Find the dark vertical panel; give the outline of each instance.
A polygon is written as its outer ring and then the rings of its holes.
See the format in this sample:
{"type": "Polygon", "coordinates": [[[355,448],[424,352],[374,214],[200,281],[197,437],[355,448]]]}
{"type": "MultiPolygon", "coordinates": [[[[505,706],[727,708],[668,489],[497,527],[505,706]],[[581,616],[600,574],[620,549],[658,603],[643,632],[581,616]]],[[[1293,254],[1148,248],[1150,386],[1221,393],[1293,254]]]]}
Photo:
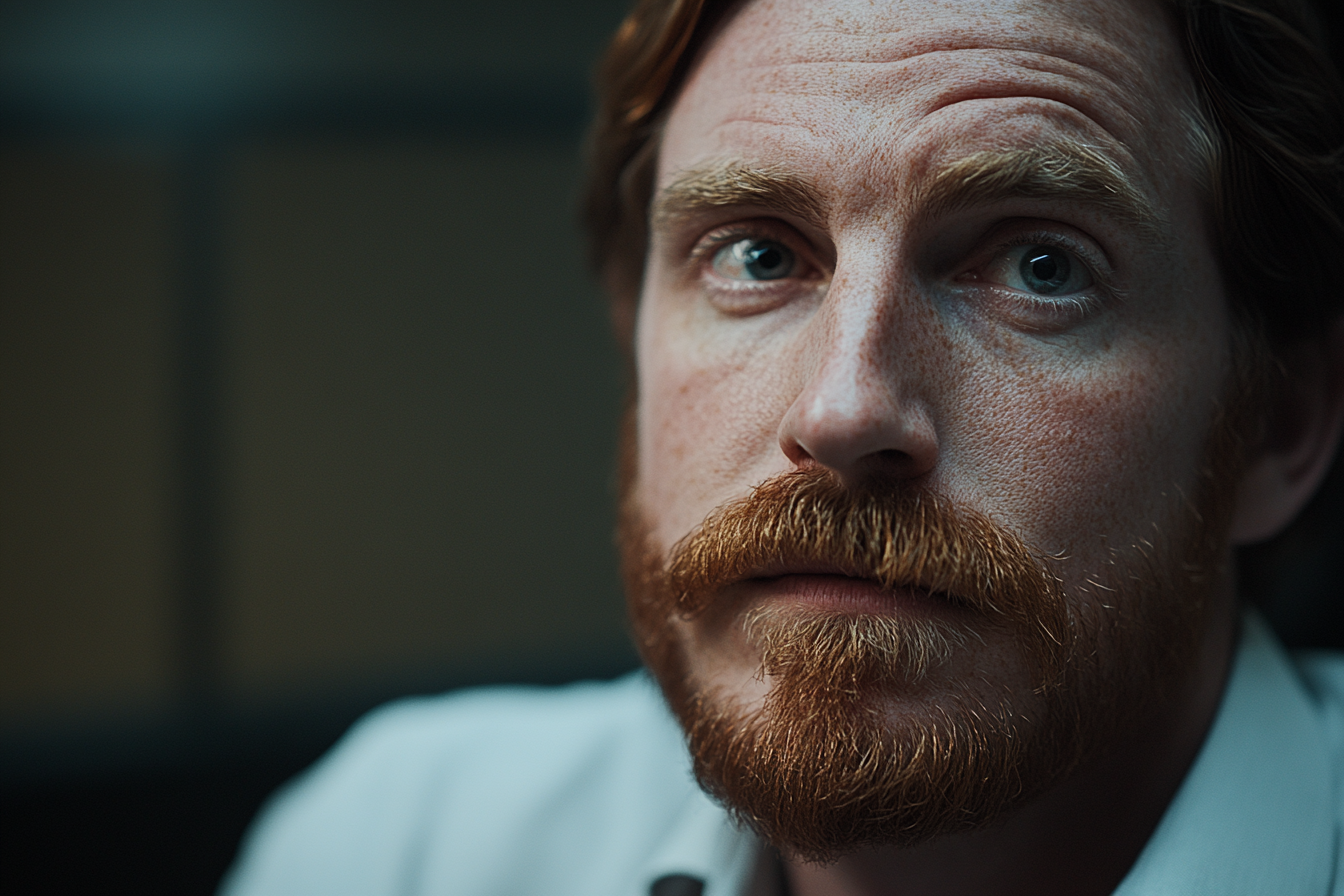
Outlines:
{"type": "Polygon", "coordinates": [[[173,625],[168,595],[169,409],[165,387],[171,311],[168,278],[171,189],[159,156],[9,146],[0,148],[0,731],[73,717],[136,718],[161,710],[174,676],[165,643],[173,625]]]}
{"type": "Polygon", "coordinates": [[[217,706],[220,688],[218,620],[221,595],[221,555],[223,472],[221,405],[222,346],[221,331],[222,305],[219,256],[221,147],[216,140],[201,138],[187,142],[178,162],[178,257],[175,388],[176,436],[175,580],[178,620],[176,649],[183,698],[191,712],[206,712],[217,706]]]}

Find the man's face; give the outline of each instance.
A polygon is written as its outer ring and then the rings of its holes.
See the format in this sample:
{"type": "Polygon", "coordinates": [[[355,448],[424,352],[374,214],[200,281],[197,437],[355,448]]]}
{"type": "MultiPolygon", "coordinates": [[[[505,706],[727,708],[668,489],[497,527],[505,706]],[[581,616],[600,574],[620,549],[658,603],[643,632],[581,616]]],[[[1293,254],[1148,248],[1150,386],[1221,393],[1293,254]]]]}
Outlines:
{"type": "Polygon", "coordinates": [[[876,619],[928,653],[902,675],[856,678],[836,699],[898,738],[992,715],[1006,737],[1030,744],[1032,731],[1055,744],[1085,702],[1142,702],[1156,686],[1125,663],[1163,654],[1165,632],[1139,632],[1140,620],[1180,618],[1180,599],[1206,604],[1226,599],[1162,585],[1201,540],[1191,509],[1206,492],[1212,423],[1227,386],[1232,336],[1198,198],[1191,92],[1167,18],[1155,3],[1097,2],[813,2],[756,0],[728,21],[695,67],[673,106],[661,146],[637,339],[636,474],[626,497],[629,565],[658,567],[718,509],[794,472],[826,478],[838,492],[917,497],[954,510],[949,525],[984,519],[1058,578],[1063,620],[1044,641],[1060,641],[1073,671],[1062,689],[1049,683],[1025,624],[1005,624],[981,602],[940,595],[947,582],[877,581],[867,569],[784,553],[779,563],[749,564],[695,597],[691,611],[649,616],[646,588],[631,586],[645,650],[682,716],[707,712],[731,727],[789,723],[768,699],[780,679],[762,648],[802,619],[876,619]]]}

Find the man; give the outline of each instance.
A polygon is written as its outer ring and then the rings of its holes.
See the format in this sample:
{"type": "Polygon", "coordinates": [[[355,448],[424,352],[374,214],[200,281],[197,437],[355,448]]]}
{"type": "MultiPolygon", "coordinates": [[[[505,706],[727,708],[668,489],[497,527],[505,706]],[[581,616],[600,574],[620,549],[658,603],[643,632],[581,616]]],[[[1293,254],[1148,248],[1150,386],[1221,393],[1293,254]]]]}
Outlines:
{"type": "Polygon", "coordinates": [[[631,345],[638,392],[627,421],[621,533],[634,634],[680,730],[643,677],[555,692],[482,692],[394,707],[368,721],[270,811],[231,882],[231,892],[676,893],[1343,893],[1344,664],[1327,656],[1291,661],[1237,595],[1231,548],[1277,533],[1311,496],[1331,463],[1344,419],[1344,332],[1333,264],[1339,253],[1344,126],[1337,87],[1296,4],[1177,1],[644,2],[618,34],[605,69],[589,216],[619,335],[631,345]]]}

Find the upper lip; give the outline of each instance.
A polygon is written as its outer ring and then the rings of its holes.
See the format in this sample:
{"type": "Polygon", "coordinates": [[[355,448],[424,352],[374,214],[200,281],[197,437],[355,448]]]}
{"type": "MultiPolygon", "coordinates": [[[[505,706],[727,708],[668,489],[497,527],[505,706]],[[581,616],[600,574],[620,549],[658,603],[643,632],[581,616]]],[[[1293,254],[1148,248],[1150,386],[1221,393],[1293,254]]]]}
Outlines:
{"type": "Polygon", "coordinates": [[[788,575],[830,575],[872,580],[873,576],[843,567],[837,564],[821,563],[801,563],[777,562],[760,567],[752,571],[746,578],[771,578],[788,575]]]}
{"type": "MultiPolygon", "coordinates": [[[[811,575],[844,577],[875,584],[884,588],[888,587],[872,574],[833,563],[817,563],[780,561],[755,568],[744,580],[777,578],[792,575],[811,575]]],[[[941,593],[917,581],[898,581],[891,587],[895,589],[907,589],[934,594],[941,593]]],[[[951,599],[951,595],[942,595],[951,599]]]]}

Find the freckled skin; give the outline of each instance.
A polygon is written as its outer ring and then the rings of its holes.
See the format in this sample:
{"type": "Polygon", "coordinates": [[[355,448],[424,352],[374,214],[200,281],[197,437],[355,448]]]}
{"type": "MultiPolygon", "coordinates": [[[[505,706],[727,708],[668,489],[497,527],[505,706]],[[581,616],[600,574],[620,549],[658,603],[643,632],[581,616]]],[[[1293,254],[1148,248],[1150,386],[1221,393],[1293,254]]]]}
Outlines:
{"type": "MultiPolygon", "coordinates": [[[[747,208],[653,232],[636,336],[639,384],[637,497],[664,551],[720,506],[774,475],[818,463],[851,480],[879,472],[904,478],[987,514],[1043,551],[1068,555],[1061,569],[1071,591],[1106,564],[1109,549],[1150,537],[1181,495],[1194,493],[1208,428],[1228,372],[1229,321],[1186,148],[1191,89],[1170,27],[1156,4],[1137,2],[833,2],[757,0],[735,14],[701,57],[672,109],[658,162],[658,186],[706,160],[728,157],[801,174],[816,185],[825,203],[824,231],[787,219],[782,223],[817,263],[816,282],[765,313],[732,316],[718,311],[700,273],[688,269],[682,248],[713,227],[760,215],[747,208]],[[1165,218],[1160,245],[1095,207],[1014,202],[926,217],[918,190],[933,169],[971,153],[1064,139],[1095,146],[1115,161],[1165,218]],[[1065,326],[1038,327],[982,284],[956,280],[997,222],[1022,219],[1082,235],[1105,254],[1116,293],[1065,326]],[[930,261],[951,251],[950,265],[930,261]]],[[[896,856],[872,851],[827,867],[793,865],[790,880],[799,894],[880,892],[897,868],[909,891],[1048,892],[1052,881],[1017,864],[1071,861],[1043,846],[1053,833],[1094,823],[1101,780],[1124,771],[1137,808],[1116,810],[1106,851],[1071,830],[1100,879],[1064,875],[1073,892],[1109,892],[1134,856],[1195,751],[1221,691],[1230,644],[1231,588],[1225,582],[1196,675],[1172,710],[1127,746],[1150,754],[1147,766],[1085,770],[1068,786],[994,831],[955,837],[896,856]]],[[[694,673],[758,704],[766,686],[754,679],[755,657],[724,613],[713,613],[681,628],[694,673]]],[[[953,671],[1029,691],[1019,657],[993,640],[953,671]]]]}

